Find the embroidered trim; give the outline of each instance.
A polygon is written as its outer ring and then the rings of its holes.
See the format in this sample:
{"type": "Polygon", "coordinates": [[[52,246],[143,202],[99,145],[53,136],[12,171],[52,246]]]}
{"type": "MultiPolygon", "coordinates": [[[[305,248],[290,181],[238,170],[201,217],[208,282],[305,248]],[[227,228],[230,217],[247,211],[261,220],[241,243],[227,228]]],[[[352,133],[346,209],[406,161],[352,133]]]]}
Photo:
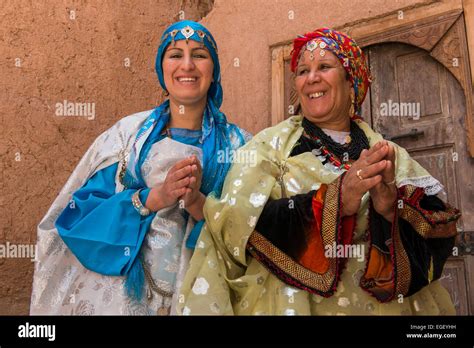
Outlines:
{"type": "MultiPolygon", "coordinates": [[[[317,273],[310,270],[298,263],[275,246],[257,231],[253,231],[248,241],[247,248],[251,255],[266,267],[270,272],[274,274],[282,281],[298,288],[327,297],[331,296],[336,291],[341,272],[344,267],[347,260],[340,258],[328,258],[329,262],[328,271],[322,274],[317,273]]],[[[322,239],[324,245],[334,245],[334,243],[340,244],[343,242],[342,233],[341,202],[340,191],[342,180],[345,175],[341,175],[340,177],[328,186],[324,203],[322,221],[322,239]]]]}
{"type": "Polygon", "coordinates": [[[408,185],[403,187],[399,188],[399,198],[403,200],[403,208],[399,209],[399,216],[411,224],[416,231],[424,238],[445,238],[457,235],[456,221],[458,220],[461,215],[460,211],[446,203],[446,211],[430,211],[423,209],[420,205],[421,198],[423,197],[423,191],[421,188],[408,185]]]}
{"type": "Polygon", "coordinates": [[[392,256],[395,262],[394,277],[395,284],[396,288],[395,289],[394,296],[400,294],[404,296],[408,293],[412,277],[411,272],[411,268],[408,256],[403,245],[401,240],[399,227],[398,220],[398,215],[396,212],[394,215],[394,221],[392,221],[392,229],[391,233],[393,242],[390,247],[392,256]]]}
{"type": "MultiPolygon", "coordinates": [[[[410,206],[408,204],[400,211],[400,217],[410,223],[419,235],[426,239],[431,238],[446,238],[451,237],[457,235],[456,221],[446,222],[437,222],[433,223],[429,218],[415,208],[410,206]]],[[[460,216],[461,214],[453,216],[460,216]]]]}
{"type": "Polygon", "coordinates": [[[247,245],[247,249],[252,256],[264,266],[273,274],[278,278],[285,283],[306,291],[320,295],[324,297],[331,297],[337,286],[331,286],[324,287],[324,274],[328,279],[329,271],[322,275],[318,274],[307,269],[293,260],[263,237],[259,232],[255,231],[251,235],[247,245]],[[319,290],[319,288],[324,290],[319,290]]]}

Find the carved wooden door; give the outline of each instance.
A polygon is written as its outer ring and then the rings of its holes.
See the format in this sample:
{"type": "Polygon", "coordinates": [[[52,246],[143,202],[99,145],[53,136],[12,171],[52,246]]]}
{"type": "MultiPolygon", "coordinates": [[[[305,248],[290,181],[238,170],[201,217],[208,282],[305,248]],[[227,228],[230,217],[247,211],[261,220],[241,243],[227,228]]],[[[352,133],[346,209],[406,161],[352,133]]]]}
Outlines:
{"type": "Polygon", "coordinates": [[[448,260],[441,281],[450,293],[458,314],[473,314],[473,266],[472,245],[474,229],[474,161],[467,153],[465,130],[466,103],[463,91],[459,83],[447,69],[430,56],[428,52],[410,45],[395,43],[386,43],[365,48],[372,73],[375,78],[364,106],[364,119],[370,122],[375,130],[408,150],[412,157],[417,161],[444,185],[446,194],[439,197],[459,208],[464,215],[458,225],[459,234],[453,256],[448,260]]]}

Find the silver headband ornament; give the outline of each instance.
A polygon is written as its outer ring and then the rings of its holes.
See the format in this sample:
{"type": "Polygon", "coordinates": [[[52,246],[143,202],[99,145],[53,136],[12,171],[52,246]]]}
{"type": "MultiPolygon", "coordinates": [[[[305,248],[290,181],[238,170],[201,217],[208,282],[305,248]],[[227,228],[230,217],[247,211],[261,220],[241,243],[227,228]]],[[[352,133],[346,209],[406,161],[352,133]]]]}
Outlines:
{"type": "MultiPolygon", "coordinates": [[[[201,43],[201,47],[204,47],[204,38],[206,37],[206,33],[200,30],[195,31],[192,27],[188,26],[187,26],[179,30],[175,29],[168,33],[163,37],[162,42],[166,40],[170,35],[174,47],[176,43],[175,38],[179,31],[183,35],[186,41],[187,44],[189,40],[196,32],[200,40],[198,41],[201,43]]],[[[217,54],[217,48],[214,43],[209,37],[208,39],[209,43],[210,43],[216,52],[217,54]]]]}
{"type": "Polygon", "coordinates": [[[315,40],[314,40],[307,42],[308,43],[304,46],[304,50],[308,50],[310,53],[310,60],[314,60],[314,52],[318,47],[321,49],[320,52],[320,56],[323,57],[325,56],[325,50],[324,50],[327,46],[328,45],[324,42],[319,42],[315,40]]]}

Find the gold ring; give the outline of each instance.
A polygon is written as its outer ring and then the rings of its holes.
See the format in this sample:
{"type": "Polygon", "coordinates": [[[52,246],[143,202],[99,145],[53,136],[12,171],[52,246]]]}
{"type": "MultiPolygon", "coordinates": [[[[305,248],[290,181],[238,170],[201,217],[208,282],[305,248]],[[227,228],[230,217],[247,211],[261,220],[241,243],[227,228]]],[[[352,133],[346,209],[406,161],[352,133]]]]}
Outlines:
{"type": "Polygon", "coordinates": [[[360,168],[359,171],[358,169],[356,173],[357,177],[361,180],[365,180],[364,179],[361,175],[362,174],[360,174],[362,170],[360,168]]]}

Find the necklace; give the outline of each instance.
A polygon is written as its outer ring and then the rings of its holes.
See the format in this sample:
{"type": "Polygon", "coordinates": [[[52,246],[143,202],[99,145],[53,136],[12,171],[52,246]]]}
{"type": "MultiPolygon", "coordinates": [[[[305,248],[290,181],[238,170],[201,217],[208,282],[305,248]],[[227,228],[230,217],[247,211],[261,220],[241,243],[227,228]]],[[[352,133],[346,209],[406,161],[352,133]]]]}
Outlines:
{"type": "Polygon", "coordinates": [[[350,136],[348,136],[349,143],[343,144],[337,143],[320,128],[305,118],[303,118],[302,125],[307,136],[314,141],[318,148],[316,154],[324,156],[326,160],[330,162],[339,169],[344,169],[349,170],[351,165],[346,162],[358,160],[363,149],[369,149],[369,142],[365,134],[354,121],[350,120],[350,136]]]}
{"type": "Polygon", "coordinates": [[[149,267],[143,259],[141,259],[142,266],[144,271],[145,279],[148,285],[147,293],[147,297],[150,302],[153,297],[153,292],[162,297],[161,304],[157,311],[157,315],[170,315],[170,308],[165,306],[165,298],[171,298],[175,292],[171,291],[166,291],[158,287],[151,274],[151,271],[149,267]]]}

